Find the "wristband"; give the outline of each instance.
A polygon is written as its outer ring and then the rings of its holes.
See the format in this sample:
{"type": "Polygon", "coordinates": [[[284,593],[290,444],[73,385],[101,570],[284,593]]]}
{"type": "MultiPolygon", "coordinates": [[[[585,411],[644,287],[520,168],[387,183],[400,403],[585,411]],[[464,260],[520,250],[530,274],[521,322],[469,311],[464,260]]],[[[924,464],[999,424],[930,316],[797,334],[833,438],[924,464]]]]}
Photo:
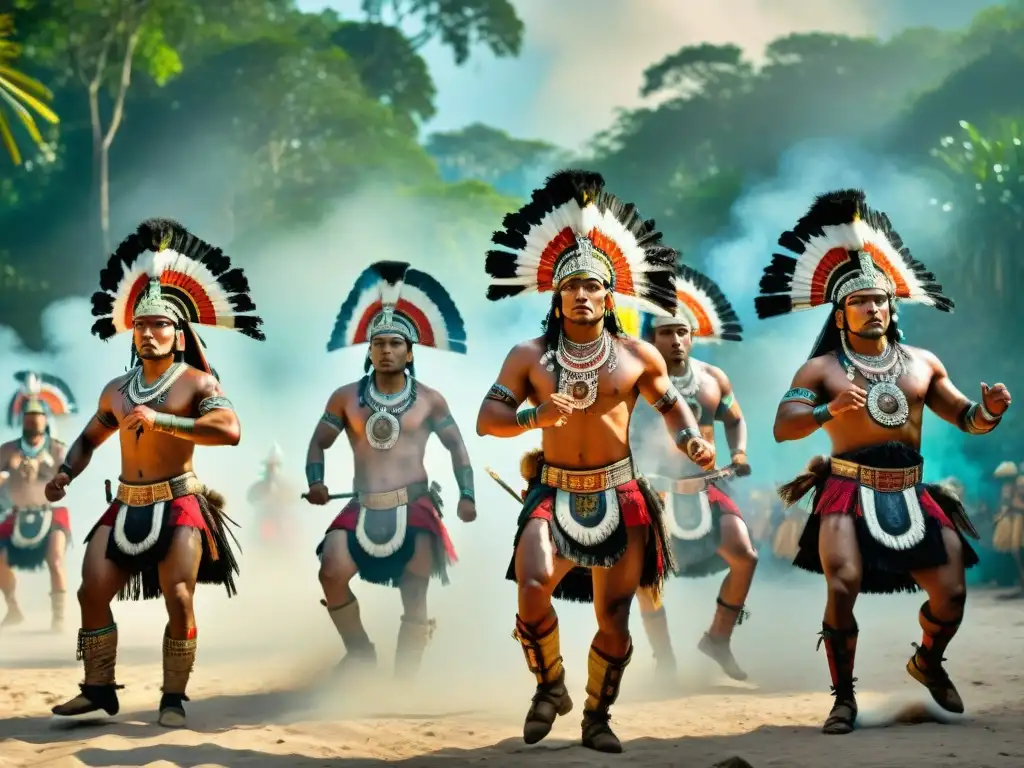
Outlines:
{"type": "Polygon", "coordinates": [[[530,430],[536,428],[537,424],[537,407],[530,407],[517,412],[516,417],[516,424],[525,430],[530,430]]]}
{"type": "Polygon", "coordinates": [[[831,421],[834,417],[830,411],[827,404],[822,404],[814,408],[812,412],[815,420],[819,426],[831,421]]]}
{"type": "Polygon", "coordinates": [[[307,482],[310,488],[318,484],[323,484],[325,475],[324,472],[324,463],[312,463],[306,465],[306,476],[307,482]]]}
{"type": "Polygon", "coordinates": [[[472,467],[468,466],[459,467],[455,470],[455,474],[460,493],[460,497],[475,503],[474,479],[472,467]]]}
{"type": "Polygon", "coordinates": [[[58,469],[57,475],[63,473],[69,478],[69,482],[74,479],[75,476],[73,472],[71,467],[66,463],[62,463],[58,469]]]}
{"type": "Polygon", "coordinates": [[[196,419],[168,414],[160,412],[155,415],[152,430],[173,435],[180,434],[191,434],[194,430],[196,419]]]}

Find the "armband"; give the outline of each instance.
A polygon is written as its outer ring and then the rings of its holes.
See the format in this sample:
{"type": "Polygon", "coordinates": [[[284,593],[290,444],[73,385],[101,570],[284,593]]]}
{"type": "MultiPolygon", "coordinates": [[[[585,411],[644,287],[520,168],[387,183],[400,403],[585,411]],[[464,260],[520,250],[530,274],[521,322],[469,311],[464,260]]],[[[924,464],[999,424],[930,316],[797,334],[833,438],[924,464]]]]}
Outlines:
{"type": "Polygon", "coordinates": [[[103,426],[109,429],[114,430],[118,429],[118,423],[113,414],[101,411],[97,411],[94,418],[103,426]]]}
{"type": "Polygon", "coordinates": [[[305,469],[308,486],[311,488],[315,485],[319,484],[323,484],[325,476],[323,463],[310,463],[312,464],[307,464],[305,469]]]}
{"type": "Polygon", "coordinates": [[[537,408],[531,407],[516,412],[516,423],[525,430],[535,429],[537,425],[537,408]]]}
{"type": "Polygon", "coordinates": [[[160,412],[155,415],[152,429],[155,431],[173,435],[186,434],[191,434],[194,430],[196,419],[174,415],[160,412]]]}
{"type": "Polygon", "coordinates": [[[812,413],[816,423],[820,426],[833,419],[834,415],[830,411],[827,403],[814,407],[812,413]]]}
{"type": "Polygon", "coordinates": [[[668,413],[675,405],[679,399],[679,394],[675,386],[670,385],[667,391],[656,401],[652,405],[654,409],[663,414],[668,413]]]}
{"type": "Polygon", "coordinates": [[[448,428],[456,425],[454,418],[450,413],[437,421],[432,423],[431,428],[434,433],[439,433],[448,428]]]}
{"type": "Polygon", "coordinates": [[[715,414],[716,419],[722,419],[729,411],[735,402],[735,395],[731,391],[730,393],[722,397],[715,414]]]}
{"type": "Polygon", "coordinates": [[[199,404],[198,409],[201,416],[213,410],[220,409],[234,410],[232,403],[227,397],[221,396],[211,396],[202,400],[199,404]]]}
{"type": "Polygon", "coordinates": [[[320,418],[320,422],[325,424],[335,429],[340,432],[344,431],[345,425],[344,419],[328,411],[325,411],[320,418]]]}
{"type": "Polygon", "coordinates": [[[500,384],[496,383],[490,387],[485,399],[499,402],[514,408],[518,407],[519,403],[514,394],[510,389],[500,384]]]}
{"type": "Polygon", "coordinates": [[[793,402],[798,402],[807,404],[815,407],[819,402],[818,394],[806,388],[796,387],[788,390],[784,395],[781,401],[782,403],[793,402]]]}
{"type": "Polygon", "coordinates": [[[459,467],[455,469],[455,475],[460,492],[460,497],[475,503],[475,498],[474,479],[472,467],[467,465],[459,467]]]}

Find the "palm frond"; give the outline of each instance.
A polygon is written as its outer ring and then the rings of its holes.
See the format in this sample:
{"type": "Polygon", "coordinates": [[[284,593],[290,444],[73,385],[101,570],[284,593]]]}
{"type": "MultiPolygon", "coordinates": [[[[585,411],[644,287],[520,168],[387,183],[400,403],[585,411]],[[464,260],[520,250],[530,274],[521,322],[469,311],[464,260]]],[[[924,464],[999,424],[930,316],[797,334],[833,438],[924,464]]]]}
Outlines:
{"type": "MultiPolygon", "coordinates": [[[[59,117],[43,100],[52,100],[52,94],[48,88],[33,78],[13,68],[9,64],[20,55],[20,46],[8,39],[13,32],[13,19],[8,15],[0,15],[0,105],[5,104],[13,111],[33,141],[39,146],[46,144],[30,110],[52,124],[59,123],[59,117]]],[[[15,165],[21,165],[22,158],[5,111],[0,110],[0,140],[15,165]]]]}

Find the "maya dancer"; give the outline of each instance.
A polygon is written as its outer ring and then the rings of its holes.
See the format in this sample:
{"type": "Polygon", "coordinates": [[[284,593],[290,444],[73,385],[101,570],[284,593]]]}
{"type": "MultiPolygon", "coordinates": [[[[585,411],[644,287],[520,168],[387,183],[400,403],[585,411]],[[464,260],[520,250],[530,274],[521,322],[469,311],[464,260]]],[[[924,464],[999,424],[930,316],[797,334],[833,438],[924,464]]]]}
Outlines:
{"type": "Polygon", "coordinates": [[[8,423],[12,428],[20,422],[21,438],[0,445],[0,496],[6,497],[6,516],[0,523],[0,585],[6,601],[7,611],[0,627],[10,627],[22,623],[24,618],[17,600],[15,570],[32,571],[46,566],[50,576],[51,630],[58,633],[63,629],[67,583],[63,559],[71,537],[70,519],[67,507],[53,506],[47,501],[44,490],[65,458],[67,446],[57,438],[52,419],[77,413],[77,405],[70,389],[64,381],[50,374],[23,371],[14,375],[20,385],[8,407],[8,423]]]}
{"type": "Polygon", "coordinates": [[[582,730],[583,746],[603,752],[621,752],[622,745],[610,726],[610,712],[633,651],[628,624],[631,604],[638,587],[646,587],[658,596],[666,570],[673,566],[659,498],[635,467],[627,439],[630,415],[640,395],[659,411],[679,450],[704,469],[714,467],[714,447],[702,437],[696,419],[671,384],[663,359],[654,346],[621,333],[615,314],[615,294],[628,296],[663,316],[673,313],[677,302],[672,282],[676,252],[660,244],[661,236],[634,208],[605,191],[602,176],[587,171],[563,171],[553,175],[521,210],[508,214],[485,263],[492,280],[487,297],[496,300],[530,291],[552,292],[552,302],[540,336],[513,347],[479,410],[477,433],[506,439],[539,429],[542,449],[523,460],[528,485],[507,577],[519,586],[515,634],[538,685],[524,723],[524,741],[532,744],[547,736],[556,717],[569,713],[574,705],[566,687],[553,597],[593,603],[599,629],[590,647],[582,730]]]}
{"type": "Polygon", "coordinates": [[[255,511],[258,528],[258,537],[261,544],[274,547],[289,546],[294,538],[295,521],[292,516],[297,498],[298,488],[283,474],[283,453],[275,442],[271,447],[263,464],[263,476],[248,490],[247,499],[255,511]]]}
{"type": "Polygon", "coordinates": [[[331,395],[310,442],[306,470],[310,503],[324,505],[331,499],[325,480],[325,453],[343,433],[347,438],[354,456],[353,497],[329,527],[317,551],[321,563],[319,576],[325,597],[323,603],[347,651],[339,670],[376,665],[376,651],[361,622],[359,602],[350,585],[357,573],[364,581],[399,588],[403,609],[396,650],[395,674],[404,680],[415,676],[435,627],[427,608],[427,587],[432,576],[447,584],[447,568],[456,556],[441,516],[442,502],[439,485],[429,481],[423,460],[430,435],[436,435],[450,455],[459,495],[457,514],[466,523],[476,518],[473,472],[461,434],[443,394],[416,379],[413,358],[415,344],[463,354],[467,353],[464,322],[450,296],[434,278],[401,262],[381,261],[364,270],[340,310],[327,351],[368,343],[362,378],[342,386],[331,395]]]}
{"type": "MultiPolygon", "coordinates": [[[[733,657],[730,641],[735,626],[746,617],[745,604],[758,560],[745,521],[729,490],[725,477],[730,473],[743,478],[751,472],[746,453],[747,427],[731,382],[723,370],[691,357],[694,343],[740,342],[742,329],[732,306],[712,279],[681,263],[674,282],[679,306],[672,318],[642,313],[641,338],[654,344],[665,362],[672,385],[693,412],[705,441],[715,443],[715,422],[723,423],[730,456],[729,472],[709,480],[689,458],[673,450],[663,429],[658,428],[659,415],[648,405],[639,403],[630,428],[632,449],[665,501],[667,522],[679,575],[692,578],[729,570],[719,592],[713,620],[697,646],[700,651],[718,663],[726,674],[739,681],[748,677],[733,657]]],[[[664,605],[650,590],[641,589],[637,596],[645,630],[652,647],[659,670],[673,679],[676,666],[664,605]]]]}
{"type": "Polygon", "coordinates": [[[979,560],[962,533],[976,535],[959,499],[938,485],[925,485],[921,447],[924,407],[971,435],[991,433],[1010,404],[1010,394],[1002,384],[980,386],[981,400],[973,402],[955,387],[936,354],[904,344],[897,326],[897,301],[915,302],[949,312],[953,306],[929,271],[911,255],[885,214],[868,208],[862,191],[845,190],[824,194],[778,243],[797,256],[776,254],[764,273],[756,306],[761,318],[824,306],[830,314],[807,362],[798,370],[777,411],[773,434],[778,442],[803,439],[823,427],[832,444],[831,457],[814,458],[806,472],[779,490],[788,505],[814,490],[813,510],[800,539],[795,565],[825,575],[828,594],[821,636],[827,654],[835,702],[822,731],[841,735],[852,731],[857,713],[853,673],[858,634],[853,608],[858,594],[925,590],[927,597],[918,615],[924,637],[905,667],[910,675],[927,688],[938,704],[950,712],[963,712],[963,701],[943,667],[943,655],[963,620],[966,596],[965,569],[979,560]]]}
{"type": "Polygon", "coordinates": [[[88,536],[78,597],[82,612],[77,655],[84,662],[85,678],[79,695],[52,709],[55,715],[66,717],[119,712],[116,677],[118,630],[111,611],[112,599],[133,600],[163,597],[169,619],[163,631],[163,681],[158,723],[172,728],[185,726],[185,690],[196,658],[197,634],[193,602],[197,582],[223,584],[230,597],[235,591],[234,576],[237,571],[222,496],[204,484],[193,471],[195,446],[235,446],[240,440],[240,423],[207,359],[194,325],[229,328],[262,341],[261,318],[240,314],[254,310],[245,276],[221,250],[197,238],[175,222],[156,219],[145,222],[118,247],[101,274],[101,290],[93,295],[94,334],[105,340],[123,331],[132,333],[131,369],[104,386],[95,412],[45,491],[50,502],[57,502],[88,466],[97,448],[117,433],[121,455],[120,481],[107,509],[88,536]]]}

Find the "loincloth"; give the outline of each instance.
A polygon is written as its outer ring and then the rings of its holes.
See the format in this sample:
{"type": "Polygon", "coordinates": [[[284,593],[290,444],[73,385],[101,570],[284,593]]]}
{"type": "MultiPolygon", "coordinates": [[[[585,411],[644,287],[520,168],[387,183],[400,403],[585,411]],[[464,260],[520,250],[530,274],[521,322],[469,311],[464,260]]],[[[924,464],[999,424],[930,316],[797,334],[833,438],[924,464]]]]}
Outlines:
{"type": "Polygon", "coordinates": [[[996,552],[1005,553],[1013,553],[1024,549],[1024,510],[1017,508],[1010,508],[999,515],[994,523],[992,539],[992,547],[996,552]]]}
{"type": "Polygon", "coordinates": [[[665,505],[665,518],[670,537],[669,541],[677,563],[677,574],[684,577],[699,577],[719,572],[728,568],[728,564],[718,553],[721,543],[721,516],[729,514],[742,519],[742,514],[728,492],[728,485],[722,480],[709,481],[698,477],[682,478],[674,481],[667,478],[651,477],[650,481],[665,505]]]}
{"type": "MultiPolygon", "coordinates": [[[[417,534],[425,534],[431,537],[433,575],[448,584],[447,567],[458,559],[440,513],[442,506],[439,486],[424,481],[397,490],[377,493],[361,493],[347,505],[328,527],[326,534],[339,530],[348,531],[348,549],[364,581],[398,588],[407,565],[414,555],[417,534]]],[[[327,535],[316,549],[317,557],[322,555],[327,535]]]]}
{"type": "Polygon", "coordinates": [[[904,444],[891,442],[858,450],[823,461],[813,462],[808,472],[780,489],[783,500],[793,504],[808,491],[813,490],[813,507],[800,539],[794,565],[816,573],[823,573],[818,547],[821,515],[844,514],[853,515],[862,562],[861,591],[865,593],[916,592],[919,588],[910,573],[946,565],[948,558],[941,532],[944,527],[956,531],[961,539],[965,569],[976,565],[979,557],[962,534],[974,535],[973,528],[959,499],[947,489],[937,485],[923,483],[923,459],[917,451],[904,444]]]}
{"type": "MultiPolygon", "coordinates": [[[[666,573],[675,568],[674,557],[667,544],[663,504],[645,478],[636,473],[631,456],[614,464],[586,471],[564,470],[548,465],[540,465],[529,486],[519,518],[514,547],[518,546],[524,528],[533,518],[548,521],[557,554],[577,565],[553,591],[553,597],[579,602],[593,602],[592,567],[613,567],[627,550],[627,528],[638,527],[648,529],[641,585],[660,593],[666,573]]],[[[515,556],[514,551],[505,578],[515,581],[515,556]]]]}
{"type": "Polygon", "coordinates": [[[34,570],[42,568],[46,563],[51,533],[62,530],[66,537],[66,546],[70,541],[71,532],[69,512],[66,507],[52,507],[46,504],[29,507],[13,507],[8,515],[0,524],[0,549],[5,550],[8,566],[17,570],[34,570]]]}
{"type": "Polygon", "coordinates": [[[201,531],[202,547],[198,583],[223,584],[230,598],[237,593],[234,576],[240,571],[230,543],[237,541],[226,525],[233,522],[224,512],[225,500],[220,494],[204,485],[193,473],[189,472],[162,482],[147,484],[119,483],[116,497],[86,538],[87,543],[101,526],[109,526],[111,530],[106,549],[106,557],[131,576],[117,596],[122,600],[152,599],[161,595],[157,568],[169,552],[175,531],[183,526],[201,531]]]}

